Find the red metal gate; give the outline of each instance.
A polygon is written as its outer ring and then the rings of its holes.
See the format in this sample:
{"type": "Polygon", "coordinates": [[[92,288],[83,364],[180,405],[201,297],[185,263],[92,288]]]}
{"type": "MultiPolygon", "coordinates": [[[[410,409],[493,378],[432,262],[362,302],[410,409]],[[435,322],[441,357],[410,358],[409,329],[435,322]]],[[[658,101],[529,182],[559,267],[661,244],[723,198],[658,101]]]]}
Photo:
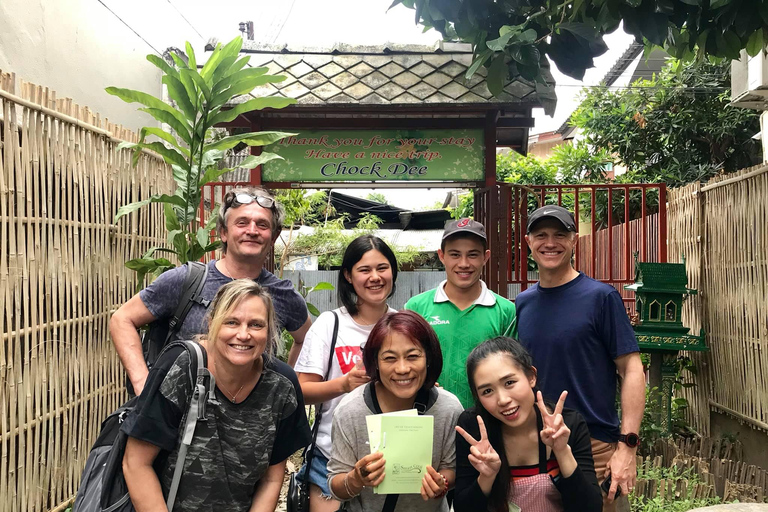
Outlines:
{"type": "Polygon", "coordinates": [[[524,186],[504,183],[499,183],[494,187],[479,189],[475,194],[475,218],[484,223],[488,232],[491,257],[485,269],[485,278],[490,289],[512,299],[520,292],[538,280],[535,266],[529,262],[528,249],[524,236],[529,212],[544,204],[556,204],[568,208],[577,220],[579,235],[575,257],[575,268],[594,278],[612,285],[619,290],[629,308],[633,308],[633,294],[623,291],[623,285],[634,282],[634,253],[638,254],[639,261],[666,262],[666,184],[597,184],[524,186]]]}

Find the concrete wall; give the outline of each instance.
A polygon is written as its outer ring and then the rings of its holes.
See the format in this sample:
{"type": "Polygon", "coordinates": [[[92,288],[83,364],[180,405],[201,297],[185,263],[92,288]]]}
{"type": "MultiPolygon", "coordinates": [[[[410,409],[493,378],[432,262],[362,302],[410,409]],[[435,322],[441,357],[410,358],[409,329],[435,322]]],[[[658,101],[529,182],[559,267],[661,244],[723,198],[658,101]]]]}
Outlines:
{"type": "Polygon", "coordinates": [[[710,426],[712,438],[725,437],[732,438],[734,437],[742,443],[744,447],[744,453],[743,462],[753,465],[757,465],[764,469],[768,468],[768,433],[752,427],[748,423],[740,421],[726,414],[715,411],[710,411],[710,426]]]}
{"type": "Polygon", "coordinates": [[[153,50],[96,0],[1,0],[0,5],[0,69],[16,73],[17,77],[55,90],[58,97],[71,97],[76,103],[88,107],[113,121],[135,130],[146,125],[159,125],[151,116],[137,111],[138,104],[127,104],[103,91],[105,87],[116,86],[140,90],[161,97],[161,72],[144,58],[153,50]]]}

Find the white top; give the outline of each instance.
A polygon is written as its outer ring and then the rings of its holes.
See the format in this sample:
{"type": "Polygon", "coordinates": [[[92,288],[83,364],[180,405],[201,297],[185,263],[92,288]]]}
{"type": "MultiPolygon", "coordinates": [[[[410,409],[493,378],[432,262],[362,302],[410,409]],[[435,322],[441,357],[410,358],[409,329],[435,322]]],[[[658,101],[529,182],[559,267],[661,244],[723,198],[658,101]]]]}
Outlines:
{"type": "MultiPolygon", "coordinates": [[[[375,324],[361,325],[355,322],[344,307],[335,310],[339,318],[339,327],[331,370],[328,377],[329,381],[342,376],[349,372],[357,362],[362,360],[362,348],[375,324]]],[[[302,345],[302,349],[294,369],[298,373],[310,373],[324,377],[327,369],[334,324],[334,317],[332,312],[324,312],[318,317],[309,330],[302,345]]],[[[323,402],[322,415],[317,438],[317,446],[326,458],[331,459],[331,429],[333,412],[345,394],[323,402]]],[[[388,312],[397,312],[389,307],[388,312]]]]}

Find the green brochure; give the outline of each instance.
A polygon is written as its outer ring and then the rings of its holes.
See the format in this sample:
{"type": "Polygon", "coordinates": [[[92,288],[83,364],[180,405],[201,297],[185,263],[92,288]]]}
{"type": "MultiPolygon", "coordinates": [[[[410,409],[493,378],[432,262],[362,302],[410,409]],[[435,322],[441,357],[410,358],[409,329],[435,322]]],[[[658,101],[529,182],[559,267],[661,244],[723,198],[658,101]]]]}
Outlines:
{"type": "Polygon", "coordinates": [[[367,416],[366,419],[371,453],[378,451],[383,453],[385,461],[385,477],[382,483],[373,490],[375,494],[420,494],[422,480],[426,470],[426,465],[431,465],[434,427],[434,417],[426,415],[419,416],[416,409],[403,411],[367,416]]]}

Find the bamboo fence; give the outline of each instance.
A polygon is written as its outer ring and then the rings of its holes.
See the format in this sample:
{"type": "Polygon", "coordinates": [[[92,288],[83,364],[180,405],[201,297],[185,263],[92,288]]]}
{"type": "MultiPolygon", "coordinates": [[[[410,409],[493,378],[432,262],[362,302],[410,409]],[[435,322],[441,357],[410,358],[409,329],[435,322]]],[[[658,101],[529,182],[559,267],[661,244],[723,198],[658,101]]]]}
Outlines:
{"type": "Polygon", "coordinates": [[[670,261],[685,254],[691,288],[699,288],[699,296],[686,300],[683,322],[697,332],[700,326],[705,329],[710,353],[690,354],[697,364],[699,372],[695,379],[697,386],[684,391],[692,406],[690,411],[692,424],[701,433],[709,433],[709,414],[711,410],[727,414],[757,429],[768,432],[768,292],[768,164],[712,179],[705,185],[694,184],[670,191],[668,233],[670,261]]]}
{"type": "Polygon", "coordinates": [[[0,73],[0,299],[0,512],[63,511],[75,495],[88,452],[98,433],[101,421],[125,399],[123,372],[107,332],[110,313],[134,293],[135,274],[124,267],[125,261],[164,241],[164,225],[160,208],[142,209],[113,225],[116,208],[154,193],[172,191],[170,170],[157,156],[143,153],[136,168],[130,167],[130,152],[115,150],[120,140],[136,140],[136,134],[108,121],[48,89],[21,81],[18,90],[14,74],[0,73]]]}

